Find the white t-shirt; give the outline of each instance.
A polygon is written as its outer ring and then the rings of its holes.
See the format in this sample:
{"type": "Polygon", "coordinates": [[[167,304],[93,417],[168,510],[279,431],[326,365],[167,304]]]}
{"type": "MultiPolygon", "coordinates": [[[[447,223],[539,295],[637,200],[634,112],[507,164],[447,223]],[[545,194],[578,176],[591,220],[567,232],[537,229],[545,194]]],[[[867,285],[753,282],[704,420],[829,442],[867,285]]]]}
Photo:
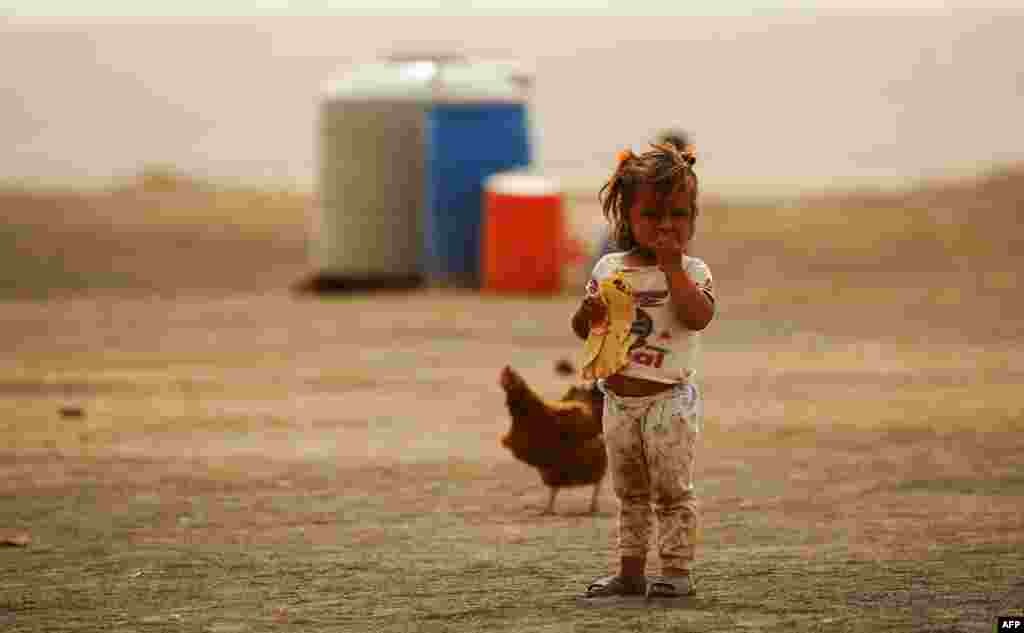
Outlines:
{"type": "MultiPolygon", "coordinates": [[[[587,285],[587,292],[592,293],[597,291],[599,281],[621,271],[633,287],[637,315],[630,332],[638,337],[630,351],[629,362],[619,373],[623,375],[664,383],[693,382],[699,369],[699,351],[700,333],[689,329],[679,323],[670,304],[669,290],[665,274],[656,266],[627,266],[624,262],[625,252],[606,254],[595,264],[591,278],[587,285]]],[[[701,259],[683,254],[683,267],[686,273],[709,298],[714,301],[712,278],[709,268],[701,259]]]]}

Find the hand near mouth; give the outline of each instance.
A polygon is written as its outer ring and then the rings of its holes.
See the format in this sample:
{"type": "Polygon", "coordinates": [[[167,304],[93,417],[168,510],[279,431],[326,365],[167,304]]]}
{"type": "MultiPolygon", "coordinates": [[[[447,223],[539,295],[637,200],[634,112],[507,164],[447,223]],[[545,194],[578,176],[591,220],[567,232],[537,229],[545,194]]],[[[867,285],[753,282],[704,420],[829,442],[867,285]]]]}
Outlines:
{"type": "Polygon", "coordinates": [[[673,272],[682,270],[682,265],[683,245],[677,234],[671,233],[659,233],[656,238],[653,247],[654,252],[657,264],[659,268],[666,272],[673,272]]]}

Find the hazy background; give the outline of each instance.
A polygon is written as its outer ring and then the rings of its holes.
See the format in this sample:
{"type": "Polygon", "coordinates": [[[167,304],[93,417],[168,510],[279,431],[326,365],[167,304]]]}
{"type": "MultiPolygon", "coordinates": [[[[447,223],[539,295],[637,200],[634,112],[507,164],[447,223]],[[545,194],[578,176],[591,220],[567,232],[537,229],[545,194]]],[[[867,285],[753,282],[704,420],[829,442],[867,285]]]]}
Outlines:
{"type": "Polygon", "coordinates": [[[0,180],[100,185],[135,172],[146,163],[165,163],[206,178],[315,187],[317,110],[324,81],[354,65],[398,50],[431,49],[518,59],[536,72],[532,107],[539,165],[574,189],[596,187],[621,146],[639,148],[661,128],[678,125],[693,131],[704,160],[701,169],[706,189],[727,195],[787,193],[805,188],[900,187],[919,177],[965,174],[1024,158],[1024,69],[1020,62],[1019,34],[1024,31],[1024,10],[968,9],[933,5],[902,9],[758,11],[742,17],[742,3],[731,3],[727,15],[619,17],[510,17],[370,16],[214,18],[23,17],[14,4],[0,20],[0,180]]]}
{"type": "MultiPolygon", "coordinates": [[[[1024,613],[1024,399],[1024,231],[1022,11],[968,10],[920,0],[913,9],[777,9],[746,0],[688,0],[695,17],[429,17],[289,17],[271,1],[177,0],[171,12],[263,12],[263,18],[0,18],[0,441],[0,630],[53,632],[119,630],[266,630],[407,632],[548,631],[657,631],[793,630],[990,631],[996,615],[1024,613]],[[715,276],[716,318],[702,337],[701,387],[706,406],[696,477],[702,511],[697,573],[701,596],[683,609],[581,611],[571,599],[615,564],[616,499],[606,482],[597,516],[585,515],[590,487],[559,493],[554,516],[536,516],[548,494],[536,470],[516,460],[499,442],[512,421],[499,377],[507,364],[545,398],[558,398],[578,378],[553,372],[559,359],[578,360],[583,346],[569,326],[590,271],[588,258],[566,264],[562,291],[547,296],[443,290],[314,295],[323,214],[314,194],[320,85],[355,64],[414,47],[520,59],[537,72],[532,112],[542,166],[565,179],[569,234],[596,250],[603,217],[594,195],[623,145],[641,145],[665,126],[682,126],[696,133],[705,190],[694,248],[715,276]],[[866,186],[907,190],[793,196],[798,190],[866,186]],[[957,175],[921,186],[918,177],[957,175]]],[[[555,245],[559,234],[517,229],[500,239],[513,246],[555,245]]],[[[8,14],[59,13],[47,0],[16,0],[8,14]]],[[[526,250],[502,260],[510,274],[536,275],[526,250]]],[[[360,205],[357,219],[408,226],[412,216],[376,217],[360,205]]],[[[331,236],[340,249],[370,242],[350,229],[331,236]]],[[[376,273],[387,273],[397,249],[380,248],[376,273]]],[[[88,8],[118,14],[114,0],[90,0],[88,8]]],[[[286,0],[308,14],[316,0],[286,0]]]]}

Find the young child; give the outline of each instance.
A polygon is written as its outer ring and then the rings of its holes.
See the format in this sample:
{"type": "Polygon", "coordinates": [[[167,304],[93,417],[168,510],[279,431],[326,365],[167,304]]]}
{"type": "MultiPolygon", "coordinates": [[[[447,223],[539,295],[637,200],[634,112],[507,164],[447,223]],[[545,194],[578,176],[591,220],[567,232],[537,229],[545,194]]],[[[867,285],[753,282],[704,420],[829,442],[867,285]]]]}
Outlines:
{"type": "MultiPolygon", "coordinates": [[[[662,144],[668,143],[673,145],[678,149],[685,151],[687,147],[692,147],[691,136],[689,132],[680,128],[670,128],[662,131],[658,136],[658,142],[662,144]]],[[[591,263],[592,268],[596,261],[608,253],[616,251],[615,242],[606,226],[602,231],[600,238],[598,240],[598,247],[596,255],[594,259],[591,263]]]]}
{"type": "Polygon", "coordinates": [[[617,574],[593,581],[583,598],[595,601],[627,595],[678,597],[696,593],[690,567],[694,559],[698,511],[692,480],[696,439],[701,425],[701,398],[697,383],[699,333],[712,321],[715,305],[710,271],[703,261],[685,254],[696,229],[698,181],[693,169],[696,159],[692,147],[680,147],[672,143],[659,143],[639,156],[628,150],[620,153],[616,171],[600,191],[600,199],[614,239],[622,251],[606,254],[596,263],[585,296],[572,319],[573,332],[586,339],[592,323],[601,323],[607,310],[597,295],[599,280],[622,271],[633,288],[637,313],[630,332],[638,338],[630,350],[629,362],[616,373],[597,382],[605,397],[603,428],[614,489],[620,503],[618,547],[621,565],[617,574]],[[647,583],[646,563],[654,516],[657,520],[657,544],[662,574],[647,583]]]}

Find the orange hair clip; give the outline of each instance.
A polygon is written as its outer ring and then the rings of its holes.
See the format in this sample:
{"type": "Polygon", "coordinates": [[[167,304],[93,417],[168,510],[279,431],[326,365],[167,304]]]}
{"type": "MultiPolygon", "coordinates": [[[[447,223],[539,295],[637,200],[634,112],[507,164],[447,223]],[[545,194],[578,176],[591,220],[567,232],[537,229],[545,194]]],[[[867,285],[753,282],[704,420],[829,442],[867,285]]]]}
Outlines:
{"type": "Polygon", "coordinates": [[[619,151],[616,156],[617,163],[620,164],[632,156],[632,152],[630,148],[626,148],[619,151]]]}
{"type": "Polygon", "coordinates": [[[690,161],[691,165],[697,162],[697,150],[696,146],[692,144],[687,144],[683,149],[681,153],[690,161]]]}

